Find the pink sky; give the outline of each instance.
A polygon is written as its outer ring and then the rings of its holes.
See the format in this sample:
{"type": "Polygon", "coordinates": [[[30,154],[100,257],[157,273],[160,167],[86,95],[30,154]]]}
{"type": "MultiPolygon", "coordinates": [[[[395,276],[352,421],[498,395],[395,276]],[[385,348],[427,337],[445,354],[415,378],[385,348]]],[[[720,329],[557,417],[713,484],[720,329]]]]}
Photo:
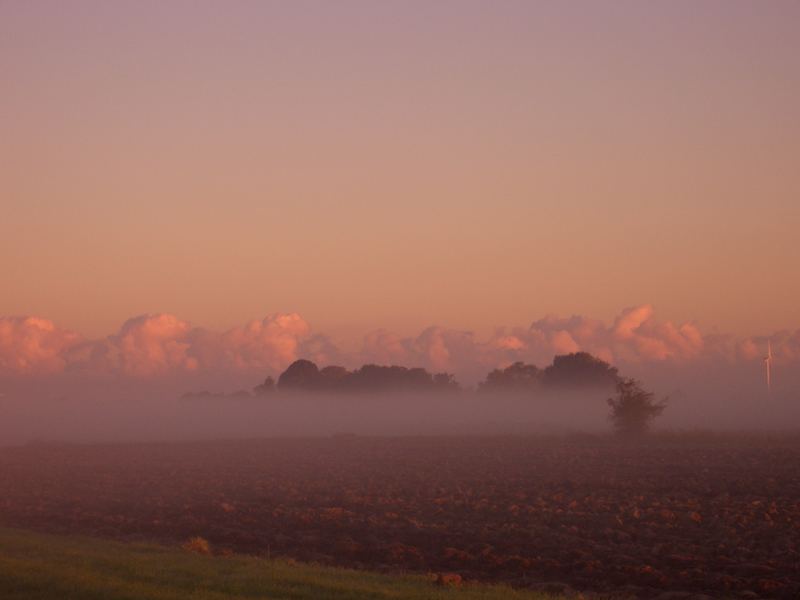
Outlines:
{"type": "MultiPolygon", "coordinates": [[[[416,339],[432,325],[447,331],[471,331],[480,344],[490,344],[497,326],[528,328],[545,315],[589,315],[610,330],[626,306],[656,305],[660,323],[691,323],[701,334],[730,333],[739,341],[800,327],[800,6],[797,2],[361,2],[6,2],[0,3],[0,275],[0,315],[45,318],[59,332],[43,359],[50,369],[65,365],[61,352],[74,341],[112,338],[104,364],[112,364],[126,338],[119,326],[134,314],[177,315],[129,338],[129,349],[163,326],[177,342],[156,357],[191,371],[181,336],[194,327],[214,334],[203,346],[217,360],[276,364],[297,350],[292,333],[263,351],[258,332],[240,330],[253,320],[269,328],[265,315],[298,313],[310,332],[322,332],[353,354],[380,328],[401,340],[416,339]]],[[[6,319],[7,351],[14,361],[32,334],[17,320],[6,319]]],[[[435,331],[422,344],[425,353],[437,343],[435,331]]],[[[564,335],[542,347],[571,343],[564,335]]]]}

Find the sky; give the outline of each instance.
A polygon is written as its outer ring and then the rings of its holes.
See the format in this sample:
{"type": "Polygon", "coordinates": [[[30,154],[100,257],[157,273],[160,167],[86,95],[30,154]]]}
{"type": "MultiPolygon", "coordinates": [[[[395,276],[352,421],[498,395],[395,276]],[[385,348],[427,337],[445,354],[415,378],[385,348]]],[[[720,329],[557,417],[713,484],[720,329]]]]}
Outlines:
{"type": "MultiPolygon", "coordinates": [[[[7,366],[28,351],[73,365],[62,353],[80,340],[123,341],[129,321],[183,340],[162,356],[179,356],[188,331],[203,330],[218,338],[257,323],[271,332],[284,327],[362,356],[375,340],[415,340],[429,330],[467,333],[484,344],[550,316],[601,320],[609,337],[626,310],[656,310],[647,327],[692,327],[703,336],[730,335],[739,345],[800,328],[800,2],[470,2],[51,2],[0,0],[0,305],[7,366]],[[41,331],[57,331],[45,350],[41,331]]],[[[50,358],[42,358],[35,370],[53,369],[50,358]]],[[[608,347],[567,341],[562,347],[608,347]]]]}

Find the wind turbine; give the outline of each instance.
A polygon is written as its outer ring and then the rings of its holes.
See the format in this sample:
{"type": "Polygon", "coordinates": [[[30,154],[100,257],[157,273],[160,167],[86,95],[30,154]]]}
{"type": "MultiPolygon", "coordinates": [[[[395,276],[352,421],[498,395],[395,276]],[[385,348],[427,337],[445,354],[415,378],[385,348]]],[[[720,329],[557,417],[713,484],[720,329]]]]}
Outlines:
{"type": "Polygon", "coordinates": [[[771,366],[772,362],[771,341],[768,340],[768,351],[766,357],[763,359],[765,367],[766,382],[768,394],[771,393],[771,366]]]}

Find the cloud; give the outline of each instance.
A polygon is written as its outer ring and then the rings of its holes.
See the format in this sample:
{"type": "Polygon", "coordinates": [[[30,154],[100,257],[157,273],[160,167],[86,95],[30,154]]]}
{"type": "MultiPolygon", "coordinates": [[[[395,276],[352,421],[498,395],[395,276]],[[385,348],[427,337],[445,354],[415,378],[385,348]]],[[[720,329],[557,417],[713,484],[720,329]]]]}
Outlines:
{"type": "Polygon", "coordinates": [[[299,357],[305,357],[322,363],[337,360],[338,352],[334,344],[325,335],[313,334],[308,323],[297,313],[276,313],[259,320],[254,320],[219,334],[205,330],[193,332],[191,352],[205,369],[215,371],[250,372],[279,372],[299,357]]]}
{"type": "Polygon", "coordinates": [[[380,364],[401,364],[408,365],[410,360],[411,354],[409,348],[411,340],[402,338],[401,336],[383,329],[380,329],[369,333],[365,336],[361,353],[364,363],[372,362],[380,364]]]}
{"type": "Polygon", "coordinates": [[[426,328],[416,336],[401,336],[384,329],[366,334],[360,352],[345,357],[330,338],[313,330],[297,313],[276,313],[221,332],[198,327],[171,314],[141,315],[127,320],[115,334],[92,341],[55,325],[51,320],[34,317],[0,317],[0,377],[34,377],[64,373],[88,377],[119,377],[137,380],[153,380],[211,375],[232,381],[278,374],[297,358],[307,358],[321,365],[338,364],[354,367],[364,363],[393,364],[423,367],[433,372],[449,371],[468,384],[482,379],[489,370],[522,361],[544,366],[556,355],[579,351],[589,352],[623,369],[664,365],[676,368],[689,365],[753,363],[762,360],[770,341],[776,366],[800,363],[800,331],[784,331],[765,336],[742,338],[719,334],[704,335],[695,323],[675,323],[658,319],[650,304],[623,309],[610,323],[577,314],[569,317],[547,316],[532,323],[529,327],[498,328],[488,339],[478,340],[472,332],[436,326],[426,328]]]}
{"type": "MultiPolygon", "coordinates": [[[[498,329],[487,341],[477,341],[471,333],[436,327],[426,329],[419,336],[405,338],[384,330],[374,332],[365,337],[362,356],[366,361],[405,364],[452,372],[467,381],[474,381],[485,375],[487,369],[506,366],[519,360],[543,366],[550,363],[555,355],[585,351],[622,368],[666,364],[678,367],[703,361],[722,360],[732,363],[761,359],[766,349],[767,337],[738,339],[731,336],[709,335],[705,337],[695,323],[689,322],[678,324],[658,319],[651,304],[625,308],[610,323],[580,315],[568,317],[548,316],[534,322],[527,328],[498,329]]],[[[794,333],[784,332],[770,336],[776,363],[800,362],[800,331],[794,333]]]]}
{"type": "Polygon", "coordinates": [[[421,366],[437,372],[451,370],[456,366],[464,366],[480,361],[481,346],[475,340],[472,332],[456,330],[435,326],[426,329],[417,337],[404,338],[385,330],[379,330],[369,333],[365,338],[360,357],[364,363],[393,364],[408,366],[421,366]]]}
{"type": "Polygon", "coordinates": [[[414,340],[412,348],[418,359],[435,371],[449,371],[456,365],[473,363],[479,359],[480,346],[476,342],[472,332],[449,329],[438,327],[429,327],[421,333],[419,337],[414,340]]]}
{"type": "Polygon", "coordinates": [[[538,356],[580,351],[587,351],[609,362],[617,364],[673,360],[680,361],[695,358],[704,351],[704,337],[693,323],[686,323],[679,325],[657,320],[652,305],[642,305],[624,309],[611,324],[607,325],[602,321],[581,316],[575,316],[565,319],[550,317],[534,322],[527,331],[519,334],[525,344],[524,348],[538,356]]]}
{"type": "Polygon", "coordinates": [[[57,373],[63,370],[66,364],[66,352],[82,340],[78,334],[57,327],[51,320],[35,317],[0,317],[0,374],[23,374],[27,375],[57,373]]]}
{"type": "Polygon", "coordinates": [[[69,365],[72,370],[81,369],[100,374],[116,374],[136,378],[149,378],[183,372],[190,372],[198,369],[199,361],[190,354],[191,344],[189,338],[192,328],[189,323],[169,314],[157,314],[155,315],[141,315],[127,320],[122,326],[119,332],[103,340],[88,343],[73,351],[69,365]]]}
{"type": "Polygon", "coordinates": [[[308,356],[323,363],[338,359],[337,348],[327,336],[312,333],[309,324],[295,313],[287,314],[277,313],[222,332],[217,332],[195,326],[171,314],[145,314],[127,320],[116,333],[99,340],[85,340],[76,334],[56,327],[51,321],[34,317],[8,317],[0,319],[0,374],[16,376],[68,373],[89,376],[117,376],[134,379],[151,379],[190,375],[195,373],[232,374],[250,374],[277,373],[301,356],[308,356]]]}

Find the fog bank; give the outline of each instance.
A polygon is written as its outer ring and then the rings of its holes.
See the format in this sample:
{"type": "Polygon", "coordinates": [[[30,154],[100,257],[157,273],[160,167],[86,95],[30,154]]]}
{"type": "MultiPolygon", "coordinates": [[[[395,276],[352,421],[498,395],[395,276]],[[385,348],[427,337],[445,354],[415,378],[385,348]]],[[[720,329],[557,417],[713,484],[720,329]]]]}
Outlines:
{"type": "MultiPolygon", "coordinates": [[[[200,440],[204,439],[335,435],[340,434],[387,436],[426,435],[473,435],[588,432],[595,433],[610,432],[605,392],[556,392],[530,396],[466,392],[439,394],[337,394],[277,392],[265,397],[236,398],[224,397],[183,399],[157,392],[119,391],[115,396],[105,391],[94,395],[21,397],[15,394],[0,397],[0,445],[14,445],[35,442],[73,442],[77,443],[200,440]]],[[[683,393],[671,398],[667,409],[654,425],[655,430],[710,429],[724,431],[747,430],[793,430],[800,426],[800,403],[788,396],[754,397],[746,394],[699,398],[683,393]]]]}

